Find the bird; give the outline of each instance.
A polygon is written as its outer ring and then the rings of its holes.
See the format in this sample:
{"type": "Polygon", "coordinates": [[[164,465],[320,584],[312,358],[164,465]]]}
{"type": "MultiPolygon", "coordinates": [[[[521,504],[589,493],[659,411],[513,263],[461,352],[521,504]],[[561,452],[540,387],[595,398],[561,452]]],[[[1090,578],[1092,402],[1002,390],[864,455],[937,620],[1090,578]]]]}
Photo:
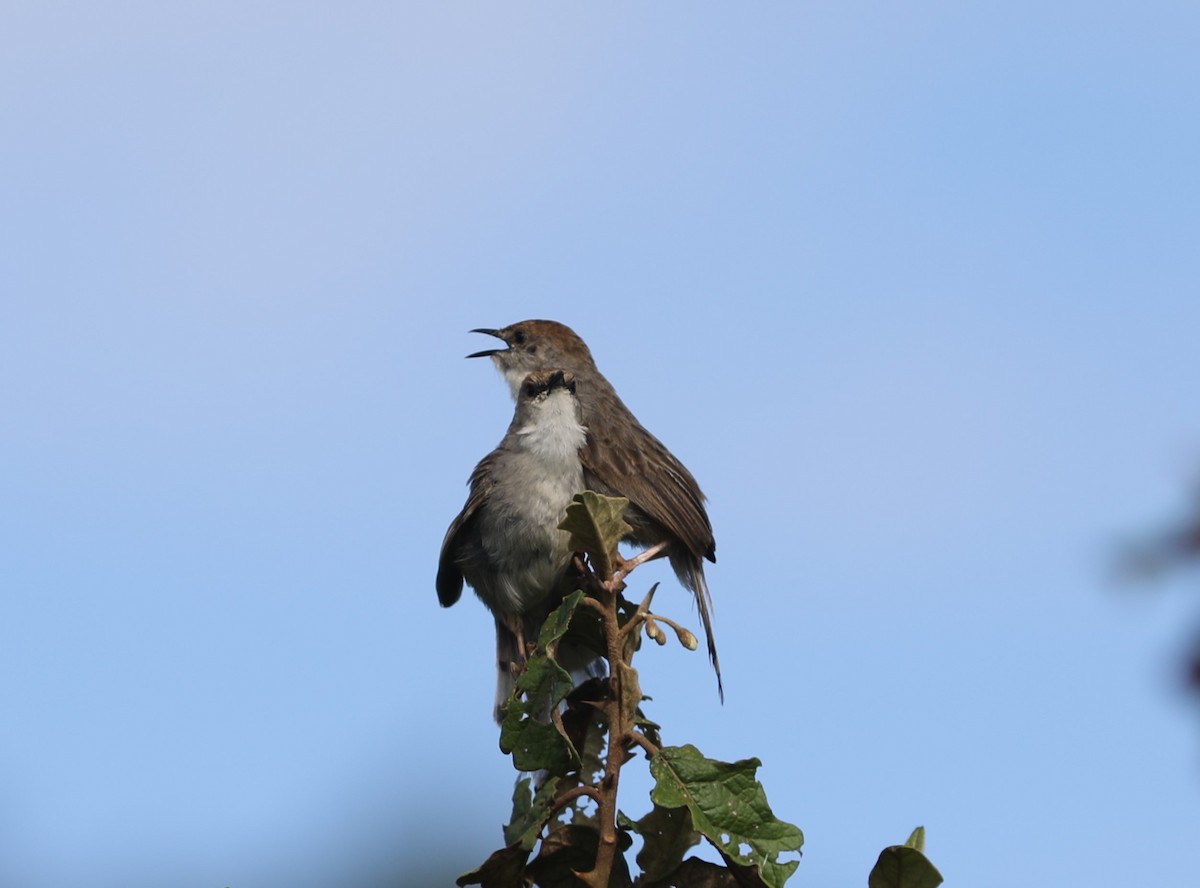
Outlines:
{"type": "MultiPolygon", "coordinates": [[[[465,580],[495,617],[497,685],[493,716],[500,723],[502,706],[513,692],[516,671],[524,666],[528,643],[536,641],[546,617],[575,586],[568,532],[557,529],[573,497],[585,488],[579,452],[587,439],[573,375],[558,368],[525,373],[515,393],[516,403],[513,419],[500,444],[479,462],[470,476],[467,502],[446,531],[440,553],[435,586],[440,604],[446,608],[459,601],[465,580]]],[[[556,658],[563,667],[578,674],[597,674],[596,654],[580,646],[560,642],[556,658]]]]}
{"type": "Polygon", "coordinates": [[[558,367],[575,377],[586,439],[579,453],[586,487],[604,495],[625,497],[630,501],[624,517],[632,529],[627,540],[647,548],[661,544],[680,583],[693,593],[705,633],[709,657],[717,679],[719,699],[724,700],[724,690],[711,620],[712,603],[704,573],[704,560],[715,562],[715,538],[705,505],[705,497],[692,473],[635,417],[597,367],[588,346],[570,327],[556,321],[531,319],[500,328],[479,328],[469,331],[498,338],[507,346],[470,353],[467,358],[490,357],[519,401],[527,374],[558,367]]]}

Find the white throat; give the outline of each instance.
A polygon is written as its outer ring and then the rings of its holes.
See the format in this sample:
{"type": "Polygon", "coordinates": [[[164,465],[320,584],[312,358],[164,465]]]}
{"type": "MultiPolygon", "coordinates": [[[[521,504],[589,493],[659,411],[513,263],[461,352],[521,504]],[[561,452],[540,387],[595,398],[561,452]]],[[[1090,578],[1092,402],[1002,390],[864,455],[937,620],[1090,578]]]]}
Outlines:
{"type": "Polygon", "coordinates": [[[497,354],[492,356],[496,366],[510,387],[510,393],[515,401],[519,398],[521,389],[528,372],[527,370],[522,370],[514,366],[506,367],[497,354]]]}
{"type": "Polygon", "coordinates": [[[576,404],[572,394],[562,389],[552,390],[540,403],[532,406],[534,416],[516,431],[521,447],[543,460],[559,462],[578,462],[578,450],[585,445],[586,438],[586,428],[580,424],[576,411],[576,404]]]}

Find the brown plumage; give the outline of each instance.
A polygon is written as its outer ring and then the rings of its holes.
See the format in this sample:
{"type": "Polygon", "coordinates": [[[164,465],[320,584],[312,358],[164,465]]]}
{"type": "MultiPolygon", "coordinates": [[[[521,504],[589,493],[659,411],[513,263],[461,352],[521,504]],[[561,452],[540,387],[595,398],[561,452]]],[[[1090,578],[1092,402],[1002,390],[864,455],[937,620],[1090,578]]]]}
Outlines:
{"type": "Polygon", "coordinates": [[[703,571],[703,560],[715,561],[715,541],[700,487],[688,469],[652,434],[642,426],[598,369],[587,346],[580,337],[565,325],[549,320],[527,320],[499,329],[474,330],[503,340],[508,348],[480,351],[468,357],[491,357],[509,383],[515,398],[528,372],[559,367],[575,375],[587,438],[580,454],[586,486],[602,494],[627,497],[630,501],[625,518],[634,530],[628,539],[645,547],[668,542],[667,556],[679,580],[694,594],[723,701],[723,688],[711,621],[711,601],[703,571]]]}

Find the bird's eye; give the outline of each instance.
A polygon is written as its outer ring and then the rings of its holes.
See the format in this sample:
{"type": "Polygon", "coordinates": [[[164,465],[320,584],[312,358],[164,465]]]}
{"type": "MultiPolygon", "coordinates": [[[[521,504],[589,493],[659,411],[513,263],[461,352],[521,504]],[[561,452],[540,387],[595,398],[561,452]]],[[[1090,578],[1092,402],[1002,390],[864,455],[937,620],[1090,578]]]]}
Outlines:
{"type": "Polygon", "coordinates": [[[525,393],[527,397],[532,397],[536,396],[539,392],[539,386],[534,383],[530,383],[525,386],[525,393]]]}
{"type": "Polygon", "coordinates": [[[523,344],[526,340],[526,334],[522,331],[516,331],[514,334],[513,339],[516,344],[519,345],[523,344]]]}

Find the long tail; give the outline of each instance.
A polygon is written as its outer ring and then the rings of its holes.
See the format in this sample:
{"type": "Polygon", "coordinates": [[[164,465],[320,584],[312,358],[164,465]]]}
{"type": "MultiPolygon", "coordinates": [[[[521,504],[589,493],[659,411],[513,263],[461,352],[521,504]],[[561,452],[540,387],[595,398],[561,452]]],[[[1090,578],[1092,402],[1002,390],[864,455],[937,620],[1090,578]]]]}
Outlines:
{"type": "Polygon", "coordinates": [[[518,641],[515,635],[500,619],[496,619],[496,654],[495,663],[497,670],[497,679],[493,715],[498,725],[501,721],[501,708],[513,693],[515,686],[514,665],[523,661],[523,652],[518,652],[518,641]]]}
{"type": "Polygon", "coordinates": [[[603,678],[607,676],[608,672],[605,659],[594,657],[586,665],[569,669],[574,688],[593,678],[603,678]]]}
{"type": "Polygon", "coordinates": [[[704,629],[709,657],[716,675],[720,702],[724,704],[724,693],[719,660],[716,650],[711,618],[712,602],[704,575],[703,560],[687,551],[681,554],[671,553],[671,565],[682,584],[693,592],[696,604],[704,629]]]}

